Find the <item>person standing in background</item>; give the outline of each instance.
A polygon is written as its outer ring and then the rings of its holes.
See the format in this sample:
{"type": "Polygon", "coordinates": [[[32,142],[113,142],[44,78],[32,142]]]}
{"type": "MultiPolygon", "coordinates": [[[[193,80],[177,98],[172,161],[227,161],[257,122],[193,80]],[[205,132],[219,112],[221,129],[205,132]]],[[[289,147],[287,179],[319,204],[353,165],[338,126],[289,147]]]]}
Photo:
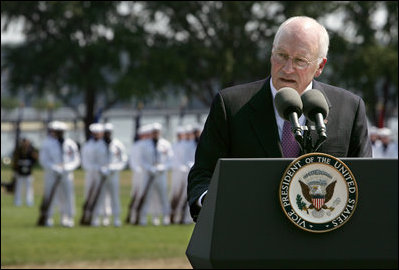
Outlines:
{"type": "Polygon", "coordinates": [[[372,150],[372,156],[375,157],[378,148],[381,143],[380,139],[379,138],[378,131],[379,129],[377,127],[373,126],[372,125],[369,129],[369,136],[371,144],[372,150]]]}
{"type": "Polygon", "coordinates": [[[95,175],[95,171],[98,169],[93,161],[94,157],[93,150],[94,152],[95,145],[98,141],[103,140],[104,132],[104,128],[102,124],[97,123],[89,124],[89,130],[92,136],[83,144],[81,152],[82,167],[85,171],[84,197],[84,201],[87,199],[90,188],[95,180],[94,181],[95,175]]]}
{"type": "MultiPolygon", "coordinates": [[[[104,178],[104,182],[100,191],[97,206],[100,207],[106,198],[106,194],[110,195],[114,227],[121,227],[120,213],[119,184],[120,171],[125,168],[128,159],[124,145],[117,139],[112,137],[113,127],[112,123],[106,123],[104,126],[104,133],[105,153],[103,153],[103,146],[96,154],[99,161],[101,178],[102,176],[104,178]]],[[[98,226],[98,211],[95,208],[93,218],[92,226],[98,226]]]]}
{"type": "Polygon", "coordinates": [[[152,138],[152,134],[151,125],[144,125],[139,128],[137,132],[138,138],[131,147],[129,157],[129,166],[132,172],[132,179],[131,200],[129,205],[127,218],[125,222],[136,225],[138,224],[138,216],[139,212],[138,210],[140,203],[141,198],[142,200],[145,185],[144,182],[144,174],[141,159],[141,153],[144,142],[152,138]]]}
{"type": "MultiPolygon", "coordinates": [[[[97,147],[101,147],[104,143],[104,125],[101,123],[93,123],[89,125],[89,130],[91,134],[91,138],[83,145],[81,153],[82,157],[82,166],[85,171],[84,201],[85,199],[84,211],[87,211],[83,215],[88,215],[92,214],[95,198],[97,194],[100,181],[99,176],[99,172],[100,168],[98,164],[96,155],[96,151],[97,147]]],[[[107,227],[110,223],[110,217],[112,212],[110,200],[107,193],[107,198],[103,201],[103,205],[100,207],[99,214],[102,218],[102,224],[107,227]]],[[[91,218],[85,216],[86,224],[81,225],[89,225],[89,219],[91,218]]]]}
{"type": "Polygon", "coordinates": [[[378,135],[380,142],[376,147],[375,150],[375,154],[373,154],[373,157],[380,158],[398,158],[398,147],[396,143],[392,140],[392,131],[388,128],[384,127],[386,128],[380,128],[378,131],[378,135]]]}
{"type": "Polygon", "coordinates": [[[41,215],[39,218],[38,225],[43,226],[53,226],[53,211],[54,204],[58,199],[61,221],[61,225],[65,227],[74,227],[75,201],[73,172],[80,164],[80,157],[77,145],[72,139],[64,138],[64,133],[67,129],[67,125],[63,122],[57,121],[49,122],[48,128],[49,132],[47,137],[43,142],[42,146],[39,153],[39,161],[44,170],[44,195],[41,207],[41,215]]]}
{"type": "MultiPolygon", "coordinates": [[[[167,189],[168,185],[167,180],[167,173],[171,166],[171,160],[173,156],[173,153],[171,145],[166,139],[162,138],[160,134],[162,127],[159,123],[154,123],[152,129],[153,127],[152,139],[145,142],[141,151],[142,165],[146,173],[145,180],[144,200],[140,215],[140,225],[147,225],[147,216],[149,203],[153,193],[155,193],[160,200],[162,209],[162,225],[170,225],[170,208],[167,189]]],[[[154,225],[158,225],[158,216],[152,216],[155,220],[154,225]]]]}
{"type": "Polygon", "coordinates": [[[19,143],[13,154],[12,165],[16,180],[15,184],[14,199],[14,205],[18,206],[22,206],[22,197],[26,198],[25,199],[26,206],[33,206],[34,202],[34,194],[33,183],[32,168],[38,158],[38,152],[36,148],[32,145],[31,141],[26,138],[22,138],[19,143]],[[25,196],[22,195],[23,186],[25,186],[25,196]]]}
{"type": "Polygon", "coordinates": [[[180,223],[182,216],[182,200],[184,204],[186,202],[185,198],[186,188],[187,184],[186,184],[189,168],[187,165],[186,157],[187,145],[187,133],[185,127],[179,126],[176,131],[176,140],[172,146],[173,153],[172,164],[171,183],[170,194],[171,210],[170,221],[172,224],[176,224],[180,223]]]}

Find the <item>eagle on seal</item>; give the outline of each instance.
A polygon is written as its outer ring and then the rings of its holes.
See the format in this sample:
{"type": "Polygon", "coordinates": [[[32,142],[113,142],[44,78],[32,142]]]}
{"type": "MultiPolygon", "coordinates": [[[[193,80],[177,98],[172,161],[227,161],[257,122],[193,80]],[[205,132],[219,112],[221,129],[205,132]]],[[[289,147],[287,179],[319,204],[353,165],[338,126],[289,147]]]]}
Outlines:
{"type": "Polygon", "coordinates": [[[325,185],[323,185],[320,183],[309,183],[309,185],[306,184],[300,180],[299,179],[300,186],[301,184],[302,193],[305,198],[311,205],[308,207],[305,206],[303,210],[311,209],[315,209],[318,211],[321,209],[328,209],[332,211],[334,210],[334,207],[327,207],[325,204],[329,201],[330,201],[333,195],[335,186],[336,185],[336,181],[332,182],[328,186],[324,188],[325,185]]]}

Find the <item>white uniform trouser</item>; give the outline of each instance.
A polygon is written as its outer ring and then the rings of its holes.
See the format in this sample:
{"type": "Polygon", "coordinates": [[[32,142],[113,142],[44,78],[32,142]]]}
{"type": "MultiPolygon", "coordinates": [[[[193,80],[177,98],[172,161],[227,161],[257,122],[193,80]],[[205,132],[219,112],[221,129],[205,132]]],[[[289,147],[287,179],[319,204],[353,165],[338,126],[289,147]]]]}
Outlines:
{"type": "Polygon", "coordinates": [[[153,217],[153,222],[162,215],[162,205],[161,200],[157,192],[151,192],[149,195],[149,202],[147,214],[148,214],[153,217]]]}
{"type": "MultiPolygon", "coordinates": [[[[120,213],[119,189],[119,171],[115,171],[110,173],[106,178],[102,186],[100,191],[98,200],[93,213],[93,221],[102,213],[102,209],[104,209],[104,205],[106,204],[107,196],[109,196],[112,214],[114,218],[114,220],[119,219],[120,213]]],[[[107,211],[106,208],[106,206],[105,211],[107,211]]]]}
{"type": "MultiPolygon", "coordinates": [[[[149,185],[148,193],[144,201],[144,204],[140,214],[140,222],[142,225],[144,220],[146,221],[147,216],[151,198],[155,195],[153,195],[154,192],[159,199],[161,204],[162,213],[163,217],[169,217],[170,211],[168,196],[167,189],[167,172],[163,172],[155,175],[150,186],[149,185]]],[[[146,182],[145,180],[146,186],[149,179],[149,173],[146,173],[147,177],[146,182]]]]}
{"type": "MultiPolygon", "coordinates": [[[[72,219],[75,214],[75,199],[73,177],[73,172],[65,172],[61,175],[61,179],[57,187],[52,201],[49,207],[48,213],[48,217],[52,218],[54,211],[54,206],[56,202],[58,202],[60,209],[61,218],[66,217],[72,219]]],[[[45,177],[45,191],[44,189],[45,198],[49,198],[52,189],[58,177],[57,173],[51,171],[47,171],[45,177]]]]}
{"type": "Polygon", "coordinates": [[[172,171],[171,190],[170,194],[171,208],[173,203],[175,205],[175,209],[171,209],[173,217],[173,223],[188,223],[192,222],[191,216],[190,216],[188,204],[187,199],[187,183],[188,171],[184,171],[179,169],[175,169],[172,171]]]}
{"type": "MultiPolygon", "coordinates": [[[[94,183],[94,190],[92,191],[96,192],[99,182],[98,170],[87,170],[86,173],[85,177],[84,194],[84,198],[86,202],[88,195],[88,194],[93,183],[94,183]]],[[[109,194],[107,194],[102,202],[102,206],[99,210],[99,215],[108,217],[111,216],[112,211],[111,207],[111,203],[109,194]]]]}
{"type": "MultiPolygon", "coordinates": [[[[130,210],[130,223],[134,225],[137,221],[137,216],[138,214],[140,201],[143,199],[144,191],[149,179],[148,178],[148,173],[141,170],[137,170],[133,172],[132,183],[132,189],[131,194],[132,198],[135,198],[132,206],[130,210]]],[[[142,224],[147,224],[147,215],[157,216],[161,215],[160,201],[156,194],[152,192],[151,196],[147,200],[147,206],[143,202],[142,210],[145,205],[145,212],[147,213],[141,215],[140,222],[142,224]]],[[[146,195],[148,198],[148,191],[146,195]]]]}
{"type": "Polygon", "coordinates": [[[16,177],[15,190],[14,199],[14,203],[17,207],[22,205],[22,197],[25,197],[25,201],[27,206],[33,206],[34,200],[34,192],[32,182],[33,184],[33,176],[31,175],[23,175],[17,174],[16,177]],[[23,186],[25,186],[25,196],[23,196],[23,186]]]}
{"type": "Polygon", "coordinates": [[[131,196],[134,200],[133,204],[130,209],[130,218],[129,222],[132,224],[135,224],[137,220],[137,212],[140,200],[142,198],[144,189],[144,172],[141,170],[135,170],[134,172],[133,170],[132,181],[132,185],[131,196]]]}
{"type": "Polygon", "coordinates": [[[88,194],[92,185],[95,180],[94,178],[95,176],[96,171],[92,170],[86,170],[85,176],[84,193],[84,199],[86,202],[88,195],[88,194]]]}

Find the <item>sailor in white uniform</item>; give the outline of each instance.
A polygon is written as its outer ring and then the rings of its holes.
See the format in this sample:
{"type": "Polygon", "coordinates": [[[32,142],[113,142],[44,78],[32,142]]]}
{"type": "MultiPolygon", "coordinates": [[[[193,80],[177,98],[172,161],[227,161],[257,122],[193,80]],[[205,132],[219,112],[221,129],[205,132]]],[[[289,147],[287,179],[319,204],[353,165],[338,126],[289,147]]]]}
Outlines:
{"type": "MultiPolygon", "coordinates": [[[[120,212],[119,183],[120,171],[124,169],[127,163],[128,159],[125,147],[120,140],[112,137],[113,127],[112,123],[106,123],[104,126],[104,144],[97,149],[96,158],[100,167],[100,176],[102,182],[99,197],[98,206],[101,206],[106,197],[106,193],[110,195],[113,220],[114,227],[121,227],[120,212]]],[[[93,219],[92,226],[99,226],[98,214],[100,213],[95,207],[93,215],[93,219]]]]}
{"type": "Polygon", "coordinates": [[[153,123],[153,138],[144,142],[141,154],[142,165],[145,173],[145,188],[144,192],[145,196],[143,207],[140,213],[140,225],[146,225],[149,201],[152,196],[151,194],[154,193],[158,195],[157,197],[160,199],[162,211],[162,225],[170,225],[170,207],[168,197],[168,191],[167,172],[171,169],[171,165],[173,154],[172,148],[170,142],[160,136],[160,134],[162,127],[159,123],[153,123]]]}
{"type": "Polygon", "coordinates": [[[128,212],[127,223],[138,225],[138,209],[142,200],[145,186],[144,179],[144,173],[141,160],[141,152],[143,147],[144,141],[152,139],[152,129],[151,125],[143,125],[137,130],[138,136],[138,140],[132,144],[129,154],[129,166],[132,171],[132,179],[131,200],[129,206],[128,212]]]}
{"type": "Polygon", "coordinates": [[[378,131],[378,135],[381,142],[376,148],[375,150],[375,154],[373,154],[373,157],[380,158],[398,158],[398,147],[392,137],[393,136],[392,131],[388,128],[380,128],[378,131]]]}
{"type": "Polygon", "coordinates": [[[187,179],[189,168],[187,162],[187,158],[186,154],[188,145],[187,142],[187,129],[179,125],[176,130],[176,141],[172,144],[173,153],[172,166],[171,181],[170,196],[171,208],[171,213],[170,218],[172,224],[179,224],[183,215],[182,210],[182,206],[185,202],[186,204],[185,195],[187,187],[187,179]]]}
{"type": "Polygon", "coordinates": [[[75,204],[74,181],[73,171],[80,165],[80,157],[77,144],[72,139],[66,138],[64,140],[64,132],[67,128],[67,126],[64,122],[54,121],[48,124],[49,133],[47,137],[43,142],[39,154],[39,161],[45,172],[44,173],[45,182],[44,187],[44,198],[53,198],[49,202],[47,213],[47,220],[45,220],[45,226],[53,226],[54,203],[58,200],[60,209],[61,225],[67,227],[74,227],[75,204]]]}

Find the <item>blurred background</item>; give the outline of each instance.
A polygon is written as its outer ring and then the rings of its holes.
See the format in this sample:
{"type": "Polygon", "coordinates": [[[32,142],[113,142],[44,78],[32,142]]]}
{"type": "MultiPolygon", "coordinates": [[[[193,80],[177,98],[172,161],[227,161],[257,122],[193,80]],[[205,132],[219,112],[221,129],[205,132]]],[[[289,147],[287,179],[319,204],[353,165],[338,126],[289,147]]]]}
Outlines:
{"type": "MultiPolygon", "coordinates": [[[[173,143],[177,126],[189,124],[204,125],[214,95],[222,88],[262,79],[269,75],[272,43],[277,28],[287,17],[302,15],[313,17],[325,26],[330,36],[330,46],[327,65],[318,80],[344,88],[363,97],[370,126],[391,128],[395,143],[398,137],[398,2],[391,1],[168,1],[1,1],[1,149],[2,173],[12,173],[3,169],[8,163],[19,137],[29,138],[38,149],[46,134],[46,124],[53,120],[65,121],[70,128],[66,135],[81,145],[89,138],[88,125],[94,122],[110,122],[114,124],[114,135],[129,149],[134,140],[138,126],[156,121],[163,125],[163,136],[173,143]]],[[[21,221],[24,217],[35,218],[37,214],[25,208],[15,215],[11,199],[2,194],[2,266],[27,264],[23,259],[22,244],[9,236],[22,231],[17,224],[25,224],[24,230],[37,237],[31,243],[40,240],[46,232],[31,231],[33,222],[21,221]],[[10,244],[15,241],[15,250],[10,244]],[[7,249],[3,251],[7,239],[7,249]]],[[[98,254],[107,260],[125,260],[132,258],[183,257],[193,226],[168,232],[180,242],[164,238],[163,253],[128,250],[123,255],[110,253],[110,249],[124,249],[126,245],[105,248],[98,254]],[[169,243],[175,244],[173,249],[164,248],[169,243]]],[[[87,246],[67,258],[62,259],[51,253],[56,249],[54,244],[45,248],[31,247],[30,256],[41,249],[44,254],[30,261],[36,263],[97,259],[85,253],[87,246]],[[46,253],[52,255],[45,259],[46,253]]],[[[121,239],[130,239],[148,233],[159,240],[159,231],[140,231],[135,235],[125,236],[121,239]]],[[[125,170],[121,180],[122,188],[130,189],[130,174],[125,170]]],[[[62,230],[65,237],[64,247],[76,244],[76,238],[62,230]]],[[[176,266],[167,262],[161,268],[171,267],[182,268],[190,266],[184,261],[176,266]]],[[[87,232],[78,231],[76,237],[86,236],[92,240],[87,232]]],[[[126,190],[121,202],[127,204],[129,194],[126,190]]],[[[36,188],[41,190],[42,174],[36,175],[40,183],[36,188]]],[[[82,171],[78,171],[77,181],[83,181],[82,171]]],[[[110,241],[116,237],[108,232],[110,241]]],[[[133,233],[128,227],[124,233],[133,233]]],[[[132,264],[127,263],[126,268],[132,268],[132,264]]]]}
{"type": "Polygon", "coordinates": [[[367,107],[367,114],[371,125],[393,128],[397,138],[398,81],[398,6],[396,1],[260,1],[212,2],[134,1],[50,1],[1,1],[1,157],[10,156],[18,129],[39,146],[44,135],[46,122],[53,120],[64,120],[71,126],[70,137],[82,144],[88,137],[88,125],[93,122],[111,121],[115,127],[115,133],[128,148],[132,144],[137,124],[158,121],[164,125],[164,135],[170,140],[174,139],[174,130],[178,124],[204,123],[213,97],[217,91],[225,87],[261,79],[269,75],[270,64],[269,60],[272,42],[276,29],[286,18],[296,15],[305,15],[313,17],[325,25],[331,37],[331,43],[326,67],[319,80],[345,88],[363,97],[367,107]]]}

